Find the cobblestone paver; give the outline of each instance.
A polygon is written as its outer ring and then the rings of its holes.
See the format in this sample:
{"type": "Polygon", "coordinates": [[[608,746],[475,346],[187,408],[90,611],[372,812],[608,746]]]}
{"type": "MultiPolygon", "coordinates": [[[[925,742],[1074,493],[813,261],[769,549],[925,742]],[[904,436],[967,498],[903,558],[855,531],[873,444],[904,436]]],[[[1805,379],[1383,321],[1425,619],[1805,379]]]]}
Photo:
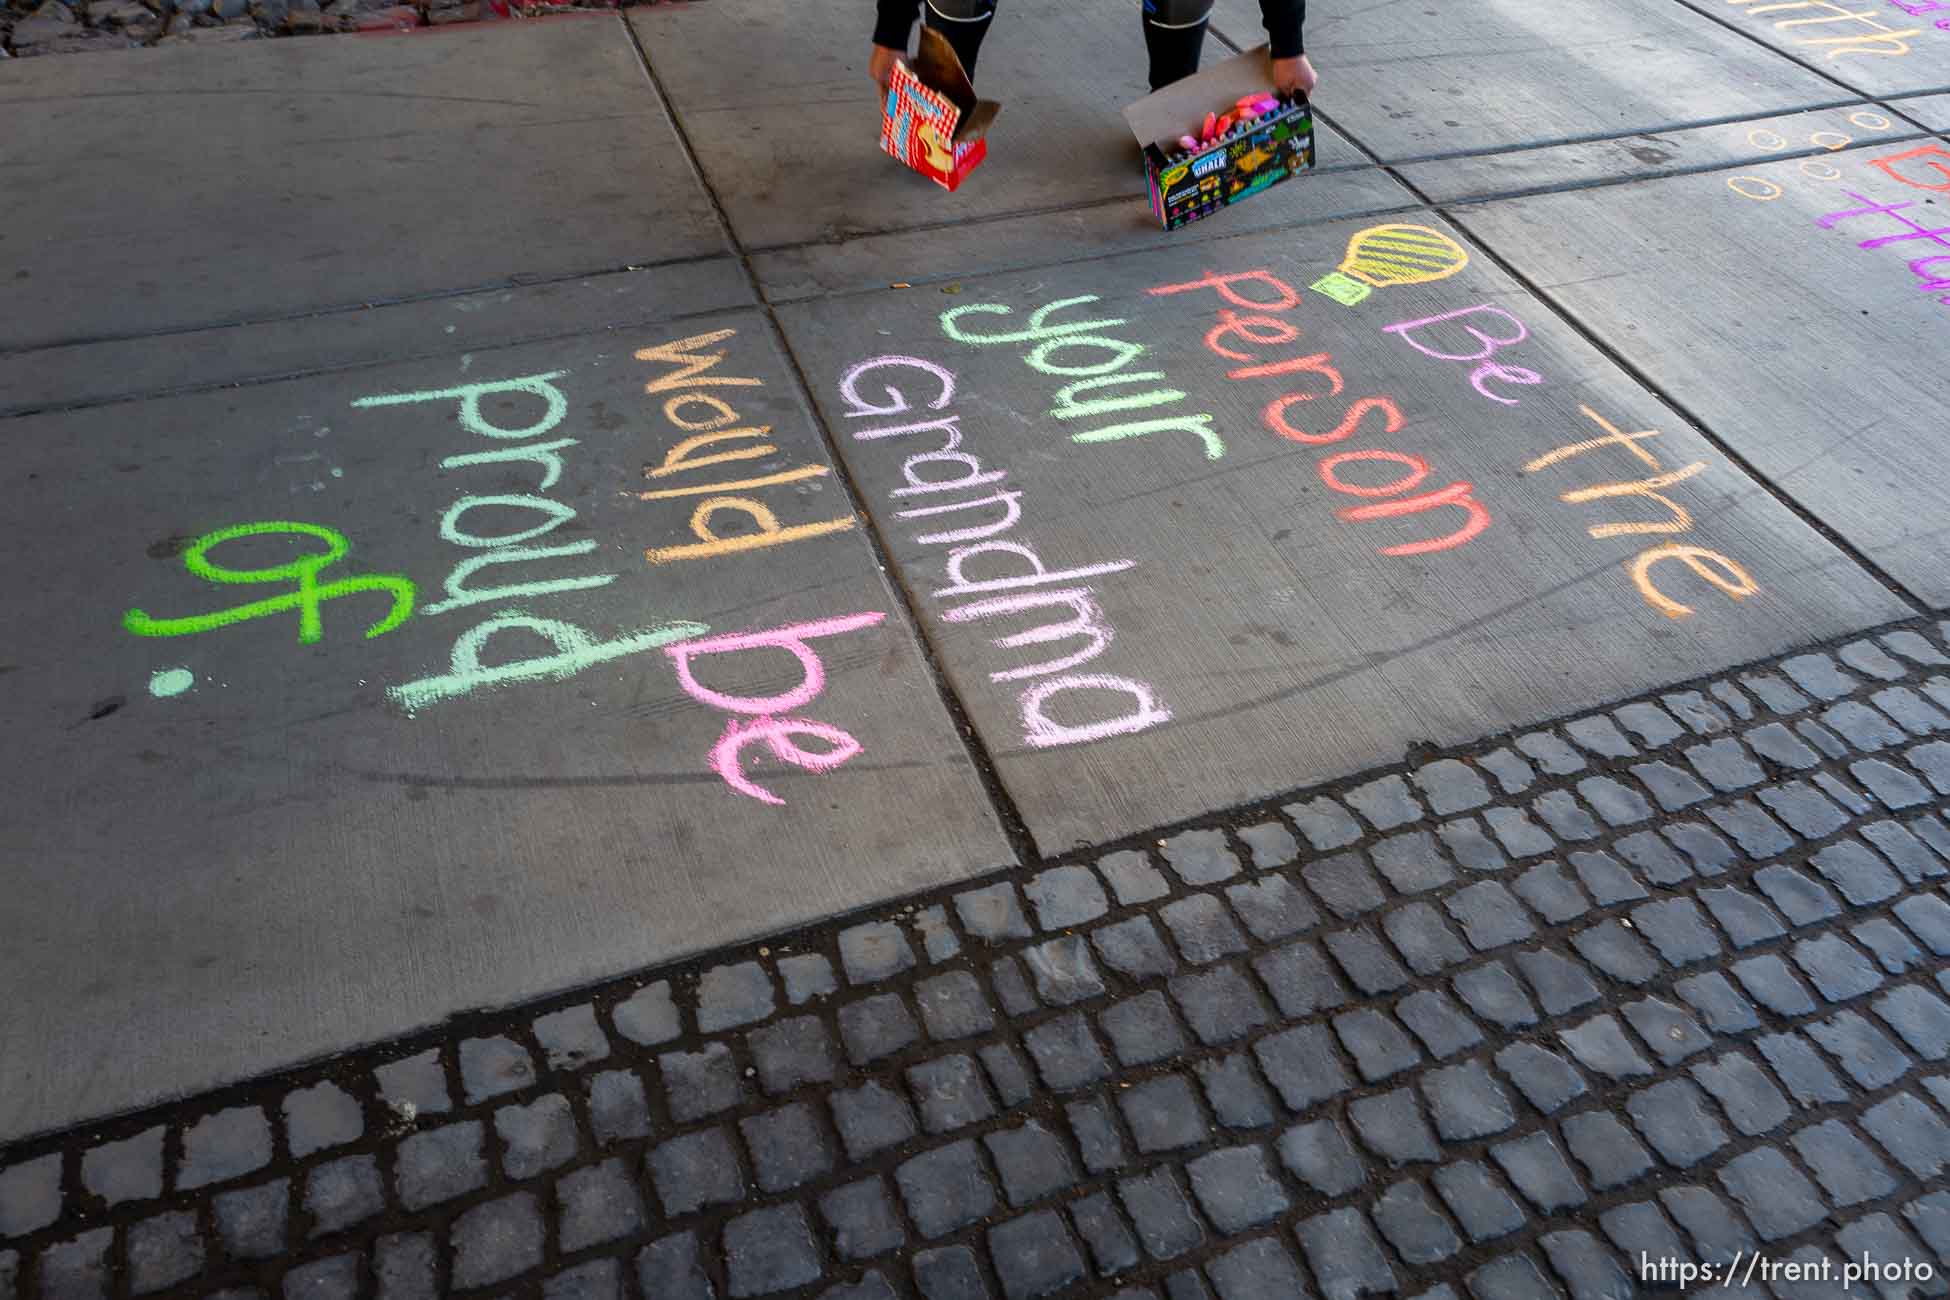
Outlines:
{"type": "Polygon", "coordinates": [[[1178,830],[905,905],[889,915],[805,932],[272,1080],[0,1151],[0,1300],[93,1296],[403,1297],[434,1294],[699,1300],[784,1295],[834,1300],[1026,1300],[1055,1294],[1137,1300],[1265,1300],[1298,1296],[1621,1297],[1652,1290],[1642,1264],[1832,1263],[1829,1283],[1754,1278],[1748,1294],[1840,1295],[1840,1261],[1909,1266],[1912,1275],[1852,1294],[1944,1295],[1950,1236],[1950,672],[1942,624],[1919,624],[1178,830]]]}

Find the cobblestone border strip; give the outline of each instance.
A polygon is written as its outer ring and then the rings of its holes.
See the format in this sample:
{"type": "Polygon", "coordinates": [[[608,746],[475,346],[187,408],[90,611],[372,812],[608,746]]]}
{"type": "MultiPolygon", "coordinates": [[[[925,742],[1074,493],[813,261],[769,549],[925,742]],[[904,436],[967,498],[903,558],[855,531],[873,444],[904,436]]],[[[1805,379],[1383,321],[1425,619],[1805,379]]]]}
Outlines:
{"type": "Polygon", "coordinates": [[[1950,1263],[1950,892],[1950,624],[1910,623],[1842,645],[1257,807],[915,901],[872,921],[829,925],[513,1012],[473,1017],[417,1039],[0,1151],[0,1300],[79,1296],[638,1296],[650,1300],[789,1295],[838,1300],[1068,1295],[1234,1300],[1311,1295],[1630,1296],[1640,1256],[1726,1265],[1740,1252],[1950,1263]]]}

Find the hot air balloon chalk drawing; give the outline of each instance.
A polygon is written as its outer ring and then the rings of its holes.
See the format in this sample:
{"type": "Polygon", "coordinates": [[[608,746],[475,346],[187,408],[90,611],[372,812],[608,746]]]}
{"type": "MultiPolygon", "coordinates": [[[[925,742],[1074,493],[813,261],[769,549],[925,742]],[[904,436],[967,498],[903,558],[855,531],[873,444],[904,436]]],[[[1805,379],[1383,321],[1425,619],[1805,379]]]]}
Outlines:
{"type": "Polygon", "coordinates": [[[1311,285],[1312,290],[1348,307],[1361,303],[1377,288],[1430,283],[1455,275],[1469,263],[1469,253],[1455,239],[1430,227],[1407,224],[1388,224],[1362,229],[1351,238],[1339,267],[1311,285]]]}

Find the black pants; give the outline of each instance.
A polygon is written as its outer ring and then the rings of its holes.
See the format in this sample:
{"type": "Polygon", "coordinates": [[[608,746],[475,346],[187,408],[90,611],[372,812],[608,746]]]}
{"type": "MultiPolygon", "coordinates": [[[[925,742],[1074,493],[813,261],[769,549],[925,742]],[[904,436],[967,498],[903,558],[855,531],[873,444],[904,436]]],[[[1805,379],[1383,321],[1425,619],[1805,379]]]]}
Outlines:
{"type": "MultiPolygon", "coordinates": [[[[1212,6],[1211,0],[1142,0],[1143,29],[1149,60],[1150,85],[1154,91],[1196,72],[1212,6]]],[[[980,46],[993,20],[996,0],[925,0],[925,21],[948,38],[967,72],[973,77],[980,46]]]]}

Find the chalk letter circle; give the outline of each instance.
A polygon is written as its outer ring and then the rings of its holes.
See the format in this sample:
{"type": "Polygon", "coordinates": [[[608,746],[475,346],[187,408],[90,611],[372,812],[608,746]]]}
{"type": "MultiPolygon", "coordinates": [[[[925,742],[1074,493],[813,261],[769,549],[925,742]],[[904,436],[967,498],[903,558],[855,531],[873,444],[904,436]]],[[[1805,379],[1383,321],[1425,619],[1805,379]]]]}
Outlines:
{"type": "Polygon", "coordinates": [[[1789,143],[1785,137],[1773,131],[1762,128],[1751,130],[1747,137],[1750,145],[1766,152],[1776,152],[1787,148],[1789,143]]]}
{"type": "Polygon", "coordinates": [[[1809,138],[1811,143],[1830,151],[1837,151],[1846,147],[1852,143],[1852,138],[1839,132],[1824,132],[1813,133],[1809,138]]]}
{"type": "Polygon", "coordinates": [[[297,522],[279,521],[234,525],[201,536],[184,553],[185,567],[193,574],[215,583],[234,584],[277,582],[300,582],[344,556],[349,549],[349,541],[341,534],[327,527],[297,522]],[[213,563],[206,558],[208,552],[224,542],[250,536],[265,536],[274,534],[294,534],[313,537],[325,542],[328,549],[324,555],[308,555],[290,563],[257,569],[232,569],[213,563]]]}
{"type": "Polygon", "coordinates": [[[1431,471],[1431,467],[1419,458],[1399,452],[1379,449],[1366,449],[1335,454],[1319,462],[1318,473],[1327,486],[1342,493],[1363,497],[1388,497],[1412,489],[1425,479],[1431,471]],[[1383,486],[1366,486],[1346,483],[1340,479],[1337,470],[1340,465],[1355,461],[1391,461],[1408,467],[1408,473],[1393,483],[1383,486]]]}
{"type": "Polygon", "coordinates": [[[1858,127],[1870,130],[1886,130],[1892,125],[1891,120],[1883,115],[1867,111],[1858,111],[1849,116],[1848,121],[1858,127]]]}
{"type": "Polygon", "coordinates": [[[1780,197],[1783,192],[1780,186],[1763,178],[1752,176],[1737,176],[1728,179],[1726,183],[1729,189],[1745,198],[1760,202],[1772,201],[1780,197]],[[1760,193],[1743,187],[1743,183],[1759,188],[1760,193]]]}
{"type": "Polygon", "coordinates": [[[1807,159],[1800,163],[1800,170],[1806,176],[1817,181],[1830,182],[1839,180],[1843,174],[1838,169],[1827,163],[1816,159],[1807,159]]]}
{"type": "Polygon", "coordinates": [[[460,498],[443,514],[439,530],[443,540],[466,547],[483,548],[497,547],[528,541],[547,533],[578,514],[575,509],[563,503],[533,494],[513,495],[471,495],[460,498]],[[493,507],[536,511],[548,517],[543,523],[508,534],[488,535],[464,531],[460,526],[461,518],[472,509],[493,507]]]}

